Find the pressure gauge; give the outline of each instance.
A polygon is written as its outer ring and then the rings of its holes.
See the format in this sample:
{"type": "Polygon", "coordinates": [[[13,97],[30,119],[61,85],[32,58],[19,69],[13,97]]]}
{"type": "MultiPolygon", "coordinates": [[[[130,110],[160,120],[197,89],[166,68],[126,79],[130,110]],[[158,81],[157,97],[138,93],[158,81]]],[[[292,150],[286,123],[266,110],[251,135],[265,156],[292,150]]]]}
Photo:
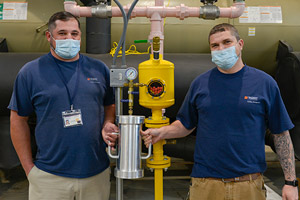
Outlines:
{"type": "Polygon", "coordinates": [[[127,68],[126,72],[125,70],[125,75],[128,80],[134,80],[136,78],[138,73],[136,69],[132,67],[128,67],[130,68],[127,68]]]}

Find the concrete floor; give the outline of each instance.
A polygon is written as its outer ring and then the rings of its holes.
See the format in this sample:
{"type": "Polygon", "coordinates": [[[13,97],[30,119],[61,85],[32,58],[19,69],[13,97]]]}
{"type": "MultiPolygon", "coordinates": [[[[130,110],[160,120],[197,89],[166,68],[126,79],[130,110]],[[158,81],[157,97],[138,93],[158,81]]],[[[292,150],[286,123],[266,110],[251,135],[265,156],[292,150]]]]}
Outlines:
{"type": "MultiPolygon", "coordinates": [[[[184,161],[180,159],[172,159],[172,164],[168,171],[164,173],[164,200],[185,200],[189,187],[189,176],[193,163],[184,161]]],[[[8,171],[6,171],[6,177],[11,183],[0,183],[0,200],[28,200],[28,182],[21,167],[16,168],[8,171]]],[[[268,193],[268,200],[275,200],[280,199],[281,191],[284,181],[282,170],[276,156],[271,150],[267,148],[266,153],[268,168],[264,174],[264,178],[268,193]]],[[[147,200],[154,200],[154,186],[153,173],[148,170],[145,170],[145,177],[137,180],[124,180],[123,197],[124,200],[133,200],[140,199],[147,200]]],[[[116,184],[114,176],[112,174],[111,185],[111,193],[110,200],[116,200],[116,184]]],[[[296,161],[297,171],[297,177],[300,177],[300,161],[296,161]]]]}

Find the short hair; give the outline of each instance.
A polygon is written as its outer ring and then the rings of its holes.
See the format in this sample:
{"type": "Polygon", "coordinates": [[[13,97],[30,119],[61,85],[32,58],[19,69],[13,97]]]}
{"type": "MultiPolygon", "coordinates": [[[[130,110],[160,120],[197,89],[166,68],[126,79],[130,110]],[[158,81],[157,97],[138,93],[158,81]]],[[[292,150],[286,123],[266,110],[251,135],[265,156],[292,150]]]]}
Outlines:
{"type": "Polygon", "coordinates": [[[209,35],[208,40],[210,44],[210,36],[214,34],[219,32],[230,31],[231,33],[236,39],[238,42],[240,39],[240,37],[238,31],[233,25],[226,23],[221,23],[223,24],[219,24],[213,27],[210,32],[209,35]]]}
{"type": "Polygon", "coordinates": [[[78,26],[80,30],[80,23],[77,17],[70,13],[65,11],[61,11],[56,13],[51,16],[48,22],[48,31],[50,31],[50,32],[54,29],[56,28],[56,21],[58,20],[65,21],[69,21],[70,19],[74,19],[78,22],[78,26]]]}

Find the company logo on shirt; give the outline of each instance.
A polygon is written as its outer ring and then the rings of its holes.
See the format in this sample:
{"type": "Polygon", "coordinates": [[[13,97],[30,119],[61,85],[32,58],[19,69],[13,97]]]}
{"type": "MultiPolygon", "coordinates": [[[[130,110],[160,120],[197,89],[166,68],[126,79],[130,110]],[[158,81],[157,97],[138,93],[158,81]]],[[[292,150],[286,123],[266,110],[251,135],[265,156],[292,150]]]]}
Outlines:
{"type": "Polygon", "coordinates": [[[248,103],[252,103],[259,104],[260,102],[259,103],[259,98],[254,96],[244,96],[244,100],[248,101],[246,102],[248,103]]]}
{"type": "Polygon", "coordinates": [[[91,83],[100,83],[98,79],[99,78],[88,77],[87,80],[88,81],[91,83]]]}

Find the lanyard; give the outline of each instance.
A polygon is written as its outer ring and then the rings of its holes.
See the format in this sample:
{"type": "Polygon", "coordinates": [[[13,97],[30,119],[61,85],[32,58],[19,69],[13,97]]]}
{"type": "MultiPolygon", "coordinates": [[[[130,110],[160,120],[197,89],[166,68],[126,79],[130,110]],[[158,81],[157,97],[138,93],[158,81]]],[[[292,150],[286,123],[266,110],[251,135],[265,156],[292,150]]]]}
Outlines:
{"type": "Polygon", "coordinates": [[[71,96],[69,88],[68,88],[66,79],[63,74],[59,65],[54,57],[53,58],[56,64],[57,72],[60,78],[64,84],[67,91],[68,96],[70,104],[70,109],[73,110],[73,101],[77,93],[77,88],[79,84],[79,79],[80,81],[79,77],[80,71],[79,58],[78,60],[76,70],[77,75],[75,84],[75,88],[72,98],[71,96]]]}

